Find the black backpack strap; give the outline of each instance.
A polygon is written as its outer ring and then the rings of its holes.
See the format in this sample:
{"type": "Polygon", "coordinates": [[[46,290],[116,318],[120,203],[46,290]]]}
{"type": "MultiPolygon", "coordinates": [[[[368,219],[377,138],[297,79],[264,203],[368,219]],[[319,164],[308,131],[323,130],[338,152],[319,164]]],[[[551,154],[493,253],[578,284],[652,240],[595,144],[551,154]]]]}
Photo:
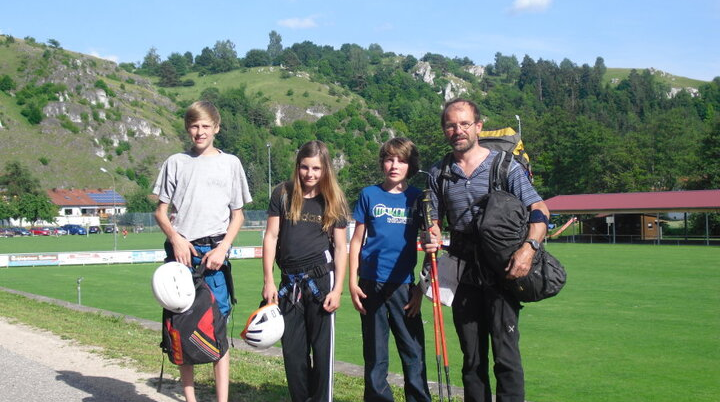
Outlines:
{"type": "Polygon", "coordinates": [[[437,180],[437,184],[439,193],[438,200],[440,201],[438,204],[438,222],[442,231],[442,224],[446,211],[445,206],[447,202],[446,196],[449,185],[448,180],[454,180],[453,174],[451,168],[454,158],[452,151],[443,157],[441,164],[441,170],[437,180]]]}
{"type": "Polygon", "coordinates": [[[510,165],[513,158],[513,154],[505,151],[498,153],[494,159],[491,167],[489,192],[502,190],[504,191],[508,191],[508,178],[510,170],[510,165]]]}

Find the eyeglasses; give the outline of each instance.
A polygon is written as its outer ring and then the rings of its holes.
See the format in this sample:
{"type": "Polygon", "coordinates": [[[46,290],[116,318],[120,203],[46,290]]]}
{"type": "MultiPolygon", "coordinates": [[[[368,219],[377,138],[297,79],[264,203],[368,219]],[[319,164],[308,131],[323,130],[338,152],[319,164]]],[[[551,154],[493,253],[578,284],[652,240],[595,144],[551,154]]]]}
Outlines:
{"type": "Polygon", "coordinates": [[[466,130],[468,129],[476,123],[472,122],[461,122],[456,124],[452,123],[446,123],[443,128],[444,131],[448,132],[459,129],[466,130]]]}

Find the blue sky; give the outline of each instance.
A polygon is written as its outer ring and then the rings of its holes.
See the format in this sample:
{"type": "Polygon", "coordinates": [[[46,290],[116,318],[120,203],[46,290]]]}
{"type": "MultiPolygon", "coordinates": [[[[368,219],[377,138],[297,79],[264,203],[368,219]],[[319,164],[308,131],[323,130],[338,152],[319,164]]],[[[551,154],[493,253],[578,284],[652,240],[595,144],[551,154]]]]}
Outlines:
{"type": "Polygon", "coordinates": [[[415,0],[411,1],[391,0],[226,0],[189,1],[185,0],[142,0],[106,1],[101,0],[53,1],[26,0],[7,2],[1,7],[0,32],[18,37],[31,36],[42,42],[52,38],[58,40],[64,48],[123,62],[139,62],[152,46],[164,58],[173,52],[198,54],[204,46],[212,47],[217,40],[232,40],[240,57],[253,48],[266,49],[270,30],[278,31],[285,47],[305,40],[338,48],[345,43],[355,43],[364,47],[377,42],[384,50],[420,57],[427,52],[470,58],[477,64],[493,63],[495,53],[515,54],[521,61],[525,54],[533,58],[560,61],[566,58],[579,65],[586,63],[593,65],[597,56],[603,57],[607,67],[656,68],[676,75],[705,80],[720,76],[720,0],[653,1],[645,0],[608,0],[602,1],[564,0],[415,0]]]}

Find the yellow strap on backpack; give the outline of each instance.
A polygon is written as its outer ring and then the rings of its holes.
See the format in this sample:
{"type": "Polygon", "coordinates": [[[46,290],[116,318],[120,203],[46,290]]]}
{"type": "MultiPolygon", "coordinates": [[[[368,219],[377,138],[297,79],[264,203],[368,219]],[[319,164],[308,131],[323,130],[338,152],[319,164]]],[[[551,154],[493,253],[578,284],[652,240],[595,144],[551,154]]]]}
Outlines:
{"type": "Polygon", "coordinates": [[[513,154],[517,156],[521,156],[525,159],[528,164],[530,162],[528,154],[525,152],[524,147],[522,140],[514,129],[510,127],[500,129],[496,130],[484,130],[477,133],[481,143],[483,138],[493,138],[498,139],[502,137],[506,137],[505,141],[509,143],[513,143],[517,140],[515,148],[512,150],[513,154]]]}

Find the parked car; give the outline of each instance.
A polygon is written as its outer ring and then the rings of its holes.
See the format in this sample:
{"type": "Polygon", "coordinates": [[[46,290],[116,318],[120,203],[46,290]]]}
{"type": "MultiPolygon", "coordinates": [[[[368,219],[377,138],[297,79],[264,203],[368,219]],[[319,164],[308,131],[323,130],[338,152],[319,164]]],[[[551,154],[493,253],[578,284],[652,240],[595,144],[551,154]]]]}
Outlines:
{"type": "Polygon", "coordinates": [[[35,236],[49,236],[55,234],[55,230],[51,228],[47,227],[34,227],[30,229],[31,234],[35,236]]]}
{"type": "Polygon", "coordinates": [[[112,232],[118,233],[119,231],[117,227],[115,226],[109,225],[104,228],[104,233],[114,233],[112,232]]]}
{"type": "Polygon", "coordinates": [[[61,226],[61,230],[62,229],[66,230],[68,234],[73,235],[86,235],[87,233],[86,229],[83,227],[79,225],[75,224],[68,224],[61,226]]]}
{"type": "Polygon", "coordinates": [[[10,228],[0,228],[0,237],[14,237],[15,235],[14,231],[10,228]]]}
{"type": "Polygon", "coordinates": [[[88,233],[91,234],[98,234],[102,231],[100,231],[100,227],[96,226],[89,226],[88,229],[88,233]]]}
{"type": "Polygon", "coordinates": [[[28,229],[20,227],[12,227],[14,228],[10,228],[15,234],[15,236],[31,236],[32,234],[28,229]]]}
{"type": "Polygon", "coordinates": [[[54,230],[54,234],[59,235],[67,235],[68,233],[69,232],[65,229],[61,227],[57,227],[52,230],[54,230]]]}

